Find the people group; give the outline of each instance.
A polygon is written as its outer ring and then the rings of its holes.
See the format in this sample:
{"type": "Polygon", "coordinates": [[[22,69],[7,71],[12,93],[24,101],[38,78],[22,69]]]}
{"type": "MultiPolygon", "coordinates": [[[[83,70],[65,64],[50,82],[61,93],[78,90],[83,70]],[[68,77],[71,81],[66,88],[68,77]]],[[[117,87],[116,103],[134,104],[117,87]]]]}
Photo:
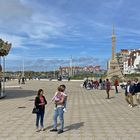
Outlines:
{"type": "MultiPolygon", "coordinates": [[[[66,110],[67,99],[67,95],[65,91],[66,87],[65,85],[60,85],[57,89],[56,93],[54,94],[53,98],[52,98],[50,103],[54,102],[54,115],[53,119],[54,123],[53,125],[53,129],[50,130],[50,132],[58,132],[58,134],[59,134],[63,133],[64,125],[64,112],[68,112],[66,110]],[[60,128],[58,131],[57,126],[57,120],[58,116],[60,120],[60,128]]],[[[38,112],[36,114],[36,132],[44,131],[45,130],[44,127],[44,119],[45,109],[45,105],[47,105],[47,101],[44,95],[42,94],[44,93],[43,89],[39,89],[36,97],[35,98],[34,104],[35,106],[38,110],[38,112]]]]}
{"type": "Polygon", "coordinates": [[[125,89],[125,96],[126,102],[127,102],[129,107],[133,107],[136,106],[134,103],[134,97],[136,100],[138,108],[139,106],[140,108],[140,83],[136,77],[133,81],[132,79],[132,81],[128,80],[126,85],[124,89],[125,89]]]}
{"type": "MultiPolygon", "coordinates": [[[[66,105],[67,105],[67,95],[65,90],[66,90],[66,86],[65,85],[60,85],[57,89],[56,93],[54,95],[52,98],[50,103],[54,103],[54,116],[53,116],[53,128],[50,130],[50,132],[57,132],[58,134],[60,134],[64,132],[64,112],[67,112],[67,110],[66,110],[66,105]],[[57,118],[59,117],[60,120],[60,129],[58,130],[57,126],[57,118]]],[[[123,87],[124,90],[124,93],[125,93],[125,99],[128,104],[129,107],[131,107],[131,108],[137,105],[138,107],[140,107],[140,83],[136,77],[134,80],[131,80],[131,81],[129,80],[127,82],[125,81],[125,83],[123,87]],[[134,104],[134,98],[136,99],[137,104],[134,104]]],[[[36,129],[37,132],[41,131],[41,130],[44,131],[44,114],[45,114],[45,105],[47,105],[47,101],[44,95],[44,92],[43,89],[39,89],[37,93],[37,96],[35,98],[34,104],[36,108],[38,109],[38,112],[36,113],[36,129]]],[[[90,80],[90,81],[88,79],[85,80],[83,86],[84,88],[88,88],[88,86],[90,85],[92,89],[94,87],[95,88],[96,87],[98,90],[100,86],[100,89],[105,89],[107,97],[106,97],[106,99],[110,99],[111,82],[109,81],[109,79],[106,79],[105,81],[102,81],[100,78],[99,82],[98,81],[93,84],[93,81],[90,80]],[[89,82],[92,82],[89,84],[89,82]],[[93,85],[90,85],[92,83],[93,85]],[[96,84],[96,86],[94,84],[96,84]],[[98,82],[98,84],[97,83],[98,82]]],[[[114,81],[115,93],[118,93],[118,86],[119,86],[119,83],[118,80],[115,79],[115,81],[114,81]]]]}
{"type": "MultiPolygon", "coordinates": [[[[138,107],[140,107],[140,81],[139,83],[138,78],[136,78],[132,80],[124,80],[122,84],[120,84],[120,86],[123,90],[124,88],[125,98],[125,99],[128,104],[128,106],[132,107],[136,106],[136,104],[134,104],[134,99],[136,99],[137,105],[138,107]]],[[[111,83],[109,79],[103,80],[101,79],[93,81],[94,80],[90,80],[87,78],[85,78],[83,85],[84,88],[89,89],[102,89],[100,90],[104,89],[106,91],[106,95],[107,95],[106,99],[110,99],[110,91],[112,88],[112,84],[114,87],[116,95],[117,94],[119,93],[118,88],[119,84],[119,80],[117,79],[118,78],[114,79],[111,83]]]]}
{"type": "Polygon", "coordinates": [[[105,89],[105,79],[103,82],[102,79],[96,80],[89,80],[88,77],[84,79],[83,86],[85,89],[102,89],[100,90],[105,89]]]}

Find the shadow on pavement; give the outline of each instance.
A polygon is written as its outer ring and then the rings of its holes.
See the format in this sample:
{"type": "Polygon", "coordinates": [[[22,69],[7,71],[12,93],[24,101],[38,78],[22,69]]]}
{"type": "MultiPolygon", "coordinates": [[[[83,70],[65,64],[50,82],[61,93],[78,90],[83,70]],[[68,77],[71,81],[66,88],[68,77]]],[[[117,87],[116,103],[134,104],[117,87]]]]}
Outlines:
{"type": "Polygon", "coordinates": [[[11,90],[6,90],[6,95],[5,99],[11,99],[18,98],[22,98],[27,97],[34,96],[38,93],[36,91],[30,90],[22,90],[18,89],[20,90],[16,89],[9,89],[11,90]]]}
{"type": "MultiPolygon", "coordinates": [[[[53,125],[49,126],[45,128],[44,127],[44,131],[49,130],[47,129],[52,129],[53,127],[53,125]]],[[[60,123],[58,123],[57,126],[58,128],[60,125],[60,123]]]]}
{"type": "MultiPolygon", "coordinates": [[[[84,122],[80,122],[80,123],[71,124],[71,125],[64,127],[65,133],[66,131],[75,130],[79,129],[79,128],[84,126],[84,122]]],[[[44,131],[49,130],[47,129],[52,129],[53,127],[53,125],[49,126],[45,128],[44,127],[44,131]]],[[[60,123],[58,123],[57,127],[61,126],[60,125],[60,123]]]]}
{"type": "Polygon", "coordinates": [[[65,131],[75,130],[79,129],[79,128],[84,126],[84,122],[80,122],[80,123],[71,124],[71,125],[65,127],[65,131]]]}
{"type": "Polygon", "coordinates": [[[114,99],[116,97],[112,96],[114,97],[110,97],[109,99],[114,99]]]}

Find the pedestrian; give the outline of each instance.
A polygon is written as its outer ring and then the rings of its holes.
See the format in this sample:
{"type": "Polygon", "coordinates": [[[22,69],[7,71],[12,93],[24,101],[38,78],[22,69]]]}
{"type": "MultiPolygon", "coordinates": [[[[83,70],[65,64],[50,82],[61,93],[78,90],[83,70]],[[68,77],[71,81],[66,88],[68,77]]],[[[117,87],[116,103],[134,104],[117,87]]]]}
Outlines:
{"type": "Polygon", "coordinates": [[[18,84],[22,83],[21,82],[21,77],[18,77],[18,84]]]}
{"type": "Polygon", "coordinates": [[[139,82],[137,77],[134,81],[134,86],[133,84],[134,88],[134,92],[135,94],[138,107],[140,107],[140,82],[139,82]]]}
{"type": "Polygon", "coordinates": [[[35,102],[34,103],[36,108],[40,110],[36,113],[36,128],[37,130],[36,131],[38,132],[42,130],[43,132],[44,130],[44,118],[45,110],[45,106],[47,103],[45,96],[42,94],[44,93],[43,89],[39,89],[36,97],[35,98],[35,102]],[[39,126],[39,121],[40,123],[40,129],[39,126]]]}
{"type": "Polygon", "coordinates": [[[127,84],[125,88],[125,99],[128,104],[129,107],[134,107],[133,100],[134,86],[132,85],[130,79],[128,82],[127,80],[127,84]]]}
{"type": "Polygon", "coordinates": [[[102,80],[103,79],[99,79],[99,86],[101,90],[103,89],[102,80]]]}
{"type": "Polygon", "coordinates": [[[57,130],[59,135],[60,134],[64,132],[63,130],[64,128],[64,110],[63,112],[64,106],[64,99],[65,97],[62,93],[61,95],[61,99],[59,101],[55,101],[54,99],[54,101],[56,105],[56,108],[54,110],[54,118],[53,116],[54,122],[53,129],[50,130],[50,132],[57,132],[57,130]],[[58,132],[57,128],[57,119],[59,115],[60,123],[60,130],[58,132]]]}
{"type": "Polygon", "coordinates": [[[118,89],[119,83],[117,79],[115,79],[114,83],[116,95],[118,93],[118,89]]]}
{"type": "Polygon", "coordinates": [[[106,94],[107,92],[107,98],[105,99],[109,99],[109,93],[111,88],[111,84],[109,80],[110,79],[106,79],[105,84],[106,94]]]}
{"type": "Polygon", "coordinates": [[[67,100],[68,96],[66,91],[66,87],[63,83],[62,85],[59,86],[63,89],[64,101],[64,107],[63,111],[66,112],[68,111],[66,109],[67,105],[67,100]]]}
{"type": "Polygon", "coordinates": [[[105,80],[103,80],[102,85],[103,89],[105,89],[105,80]]]}
{"type": "Polygon", "coordinates": [[[83,87],[86,88],[87,88],[88,81],[88,77],[84,78],[84,80],[83,87]]]}
{"type": "Polygon", "coordinates": [[[62,101],[61,100],[62,96],[64,93],[63,94],[64,90],[63,88],[59,86],[57,89],[57,91],[53,97],[51,101],[52,103],[54,100],[55,106],[54,110],[55,108],[56,110],[57,106],[56,102],[62,101]]]}

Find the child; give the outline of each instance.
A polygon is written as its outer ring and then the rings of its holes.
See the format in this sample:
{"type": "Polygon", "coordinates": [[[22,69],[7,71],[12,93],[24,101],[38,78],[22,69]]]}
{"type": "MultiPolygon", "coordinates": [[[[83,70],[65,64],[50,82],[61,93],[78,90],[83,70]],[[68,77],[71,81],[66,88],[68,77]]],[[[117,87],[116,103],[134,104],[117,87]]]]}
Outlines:
{"type": "MultiPolygon", "coordinates": [[[[51,101],[52,103],[54,100],[55,103],[61,101],[63,95],[65,98],[64,88],[60,86],[59,85],[58,90],[55,94],[51,101]]],[[[64,107],[63,111],[66,112],[65,108],[65,104],[64,102],[64,107]]],[[[55,104],[55,108],[54,109],[58,108],[57,107],[57,104],[55,104]]],[[[64,100],[65,100],[65,99],[64,98],[64,100]]]]}
{"type": "MultiPolygon", "coordinates": [[[[55,94],[51,101],[54,102],[52,101],[59,102],[61,99],[63,94],[63,90],[60,86],[56,89],[58,90],[55,94]]],[[[56,105],[56,107],[57,107],[57,106],[56,105]]]]}
{"type": "Polygon", "coordinates": [[[67,112],[66,108],[67,102],[67,95],[65,91],[66,90],[66,86],[64,85],[60,85],[60,86],[63,90],[63,94],[65,98],[64,99],[64,107],[63,111],[66,112],[67,112]]]}
{"type": "MultiPolygon", "coordinates": [[[[51,102],[56,101],[54,102],[59,102],[61,100],[62,96],[66,97],[64,99],[64,107],[63,111],[66,112],[68,112],[66,110],[67,96],[65,92],[64,92],[66,88],[66,86],[64,85],[60,85],[58,88],[58,90],[55,94],[51,101],[51,102]]],[[[55,108],[55,110],[57,106],[56,104],[55,108]]]]}

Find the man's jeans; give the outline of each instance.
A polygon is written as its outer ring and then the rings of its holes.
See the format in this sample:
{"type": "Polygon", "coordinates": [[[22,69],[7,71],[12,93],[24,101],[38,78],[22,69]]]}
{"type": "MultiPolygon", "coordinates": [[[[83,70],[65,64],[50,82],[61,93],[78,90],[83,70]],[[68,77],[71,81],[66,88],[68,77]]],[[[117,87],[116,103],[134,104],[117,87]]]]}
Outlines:
{"type": "Polygon", "coordinates": [[[60,126],[61,124],[60,129],[63,130],[64,126],[64,120],[63,113],[64,115],[63,107],[57,107],[54,112],[54,129],[57,129],[57,118],[59,115],[60,122],[60,126]]]}

